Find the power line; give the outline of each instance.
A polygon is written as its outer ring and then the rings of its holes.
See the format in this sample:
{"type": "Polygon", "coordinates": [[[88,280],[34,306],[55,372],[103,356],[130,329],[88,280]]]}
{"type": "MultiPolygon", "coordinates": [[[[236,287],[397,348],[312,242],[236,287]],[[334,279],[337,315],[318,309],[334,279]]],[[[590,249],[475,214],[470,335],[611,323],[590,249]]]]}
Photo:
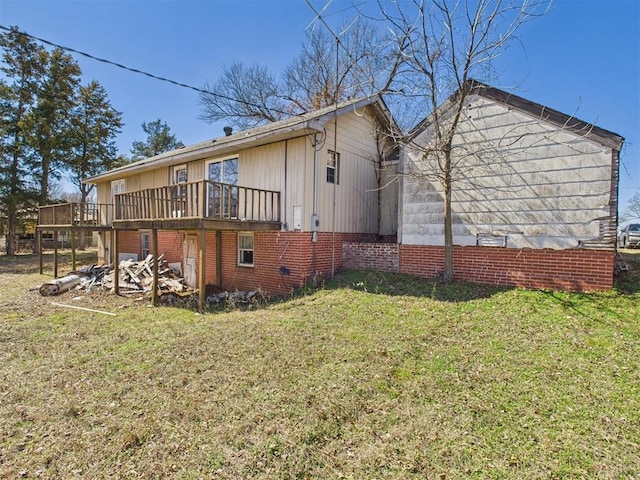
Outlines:
{"type": "MultiPolygon", "coordinates": [[[[243,104],[252,107],[261,108],[264,106],[248,101],[239,99],[216,93],[184,83],[146,72],[142,70],[134,68],[103,58],[69,47],[63,46],[16,29],[7,27],[0,25],[0,29],[9,32],[15,32],[28,38],[66,51],[75,53],[91,59],[100,62],[134,73],[143,75],[153,79],[169,83],[174,85],[192,90],[202,94],[208,95],[222,99],[243,104]]],[[[287,112],[276,109],[270,108],[271,111],[289,116],[292,112],[287,112]]]]}

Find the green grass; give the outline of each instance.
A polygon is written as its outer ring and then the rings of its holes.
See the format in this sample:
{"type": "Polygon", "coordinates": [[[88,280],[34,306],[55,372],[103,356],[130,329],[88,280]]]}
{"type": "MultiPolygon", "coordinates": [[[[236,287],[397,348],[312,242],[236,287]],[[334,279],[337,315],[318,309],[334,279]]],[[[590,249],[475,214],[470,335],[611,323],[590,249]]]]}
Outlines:
{"type": "Polygon", "coordinates": [[[640,479],[640,292],[640,257],[629,256],[630,269],[611,293],[578,294],[498,288],[469,284],[439,285],[410,277],[369,272],[345,272],[321,289],[251,310],[203,314],[172,308],[151,308],[145,303],[99,293],[79,295],[70,291],[54,301],[115,312],[116,317],[51,306],[51,300],[30,289],[49,277],[37,274],[37,259],[26,256],[17,261],[0,257],[0,420],[0,478],[126,478],[441,479],[539,479],[563,478],[640,479]]]}

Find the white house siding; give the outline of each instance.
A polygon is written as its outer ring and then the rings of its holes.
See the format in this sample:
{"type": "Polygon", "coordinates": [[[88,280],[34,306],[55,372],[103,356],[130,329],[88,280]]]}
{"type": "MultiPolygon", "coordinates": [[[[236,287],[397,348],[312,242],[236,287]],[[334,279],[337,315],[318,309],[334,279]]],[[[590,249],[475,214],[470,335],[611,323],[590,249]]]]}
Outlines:
{"type": "Polygon", "coordinates": [[[380,223],[379,230],[379,234],[383,236],[392,236],[397,234],[398,230],[398,209],[399,181],[398,170],[399,162],[397,160],[390,162],[385,162],[380,173],[381,178],[379,194],[380,223]]]}
{"type": "MultiPolygon", "coordinates": [[[[368,106],[360,110],[343,114],[338,119],[337,148],[334,144],[334,119],[327,120],[324,131],[317,134],[318,146],[317,212],[320,217],[320,232],[378,233],[378,214],[377,183],[374,163],[377,157],[377,143],[375,132],[376,121],[368,106]],[[340,152],[339,184],[335,186],[326,182],[326,166],[329,149],[340,152]],[[335,211],[335,223],[333,217],[335,211]]],[[[206,177],[206,164],[211,161],[220,160],[237,155],[239,162],[239,185],[280,192],[281,218],[290,230],[294,229],[293,221],[294,211],[301,212],[302,231],[310,231],[314,199],[314,134],[302,136],[257,147],[244,149],[240,148],[235,155],[232,153],[186,162],[188,182],[199,181],[206,177]]],[[[143,189],[161,187],[169,184],[171,167],[166,164],[158,168],[126,176],[127,192],[143,189]]],[[[106,202],[110,202],[110,182],[98,183],[98,196],[106,202]]]]}
{"type": "MultiPolygon", "coordinates": [[[[584,135],[574,134],[497,102],[474,96],[469,99],[454,147],[454,160],[464,159],[454,173],[452,210],[454,243],[458,245],[475,245],[479,234],[506,236],[508,247],[555,248],[577,247],[579,241],[596,238],[600,235],[601,218],[610,216],[610,203],[612,175],[612,150],[593,142],[584,135]]],[[[403,181],[402,244],[442,245],[444,240],[442,186],[436,181],[420,180],[408,174],[403,181]]],[[[414,150],[405,151],[404,172],[409,173],[419,169],[419,154],[414,150]]],[[[430,133],[427,128],[415,141],[421,145],[430,133]]]]}
{"type": "MultiPolygon", "coordinates": [[[[329,232],[334,231],[339,232],[378,233],[378,204],[375,165],[377,158],[377,147],[374,128],[375,120],[371,118],[367,111],[363,111],[358,114],[351,113],[338,118],[338,127],[337,145],[334,144],[334,124],[332,120],[326,124],[326,134],[318,156],[318,213],[320,217],[320,231],[329,232]],[[339,184],[335,185],[326,181],[326,168],[330,150],[340,152],[339,184]],[[333,220],[335,210],[335,225],[333,220]]],[[[311,189],[307,194],[307,202],[312,202],[311,189]]]]}

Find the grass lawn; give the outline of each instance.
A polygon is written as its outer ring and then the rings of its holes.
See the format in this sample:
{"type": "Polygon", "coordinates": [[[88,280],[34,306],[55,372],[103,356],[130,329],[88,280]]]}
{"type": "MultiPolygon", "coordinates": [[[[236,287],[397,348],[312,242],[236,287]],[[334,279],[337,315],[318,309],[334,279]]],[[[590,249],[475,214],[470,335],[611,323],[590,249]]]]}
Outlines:
{"type": "Polygon", "coordinates": [[[38,275],[37,256],[0,257],[0,478],[359,479],[640,479],[640,255],[627,254],[631,270],[622,275],[614,292],[579,294],[497,288],[459,283],[446,287],[405,276],[348,271],[319,290],[248,311],[236,310],[205,314],[167,307],[151,308],[148,303],[101,293],[81,294],[69,292],[57,297],[41,297],[34,288],[51,277],[38,275]],[[53,301],[117,313],[113,316],[55,306],[53,301]]]}

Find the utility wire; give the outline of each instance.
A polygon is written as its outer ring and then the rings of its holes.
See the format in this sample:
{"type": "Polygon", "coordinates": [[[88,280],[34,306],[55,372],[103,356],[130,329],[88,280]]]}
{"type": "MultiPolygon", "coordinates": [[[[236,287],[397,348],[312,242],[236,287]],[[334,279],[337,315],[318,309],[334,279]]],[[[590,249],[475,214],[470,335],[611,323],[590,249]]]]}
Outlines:
{"type": "MultiPolygon", "coordinates": [[[[15,32],[28,38],[66,51],[75,53],[99,62],[114,66],[124,70],[138,74],[144,75],[153,79],[169,83],[181,87],[193,90],[202,94],[208,95],[258,108],[262,108],[262,106],[255,103],[239,99],[216,93],[184,83],[180,82],[156,75],[134,68],[103,58],[69,47],[63,46],[27,33],[16,29],[0,25],[0,29],[9,32],[15,32]]],[[[290,116],[292,112],[287,112],[271,108],[269,109],[275,112],[290,116]]]]}

